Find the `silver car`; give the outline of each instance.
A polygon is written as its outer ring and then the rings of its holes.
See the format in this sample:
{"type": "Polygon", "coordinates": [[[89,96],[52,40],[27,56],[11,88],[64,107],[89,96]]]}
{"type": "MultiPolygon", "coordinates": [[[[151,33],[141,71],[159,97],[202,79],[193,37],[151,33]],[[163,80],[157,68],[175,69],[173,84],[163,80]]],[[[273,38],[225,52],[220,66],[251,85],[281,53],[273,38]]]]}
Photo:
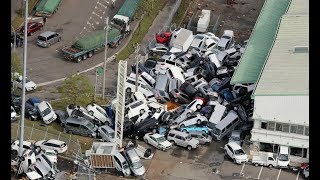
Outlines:
{"type": "Polygon", "coordinates": [[[200,144],[207,144],[211,143],[212,139],[213,138],[205,133],[198,131],[190,131],[189,134],[190,134],[192,138],[194,138],[198,140],[200,144]]]}
{"type": "Polygon", "coordinates": [[[170,130],[167,137],[167,140],[173,144],[175,144],[183,147],[187,147],[188,150],[191,150],[197,148],[199,144],[199,141],[197,139],[193,138],[188,134],[187,133],[175,130],[170,130]]]}
{"type": "Polygon", "coordinates": [[[105,141],[109,142],[113,142],[114,140],[115,133],[113,129],[106,125],[102,125],[104,126],[100,126],[98,129],[98,136],[99,136],[105,141]]]}
{"type": "Polygon", "coordinates": [[[37,41],[37,45],[43,47],[49,47],[57,42],[60,42],[61,41],[61,37],[59,33],[54,32],[50,31],[47,31],[43,33],[38,36],[37,41]]]}
{"type": "Polygon", "coordinates": [[[151,45],[149,46],[149,50],[151,55],[154,56],[158,55],[162,55],[166,54],[169,50],[170,49],[166,46],[162,44],[157,43],[153,45],[151,45]]]}
{"type": "Polygon", "coordinates": [[[126,150],[124,155],[128,162],[131,170],[134,174],[134,175],[138,176],[142,176],[145,172],[146,171],[145,168],[142,163],[139,156],[138,155],[134,149],[133,148],[131,149],[126,150]]]}

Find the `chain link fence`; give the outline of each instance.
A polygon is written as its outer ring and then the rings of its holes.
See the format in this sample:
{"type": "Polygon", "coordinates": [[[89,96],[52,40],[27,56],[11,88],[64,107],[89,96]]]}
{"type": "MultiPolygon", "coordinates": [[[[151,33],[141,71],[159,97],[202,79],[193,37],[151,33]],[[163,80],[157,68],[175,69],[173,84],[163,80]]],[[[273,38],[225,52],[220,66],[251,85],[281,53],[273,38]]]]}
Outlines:
{"type": "MultiPolygon", "coordinates": [[[[81,147],[79,141],[72,137],[72,135],[67,135],[61,132],[57,135],[58,134],[53,134],[48,132],[48,126],[45,131],[34,128],[34,124],[32,127],[26,126],[24,126],[24,140],[28,140],[35,141],[43,140],[56,139],[65,142],[68,146],[68,148],[66,152],[60,155],[73,159],[75,155],[80,155],[81,153],[81,147]]],[[[20,125],[18,124],[11,124],[11,138],[14,139],[19,139],[20,135],[19,131],[20,125]]]]}

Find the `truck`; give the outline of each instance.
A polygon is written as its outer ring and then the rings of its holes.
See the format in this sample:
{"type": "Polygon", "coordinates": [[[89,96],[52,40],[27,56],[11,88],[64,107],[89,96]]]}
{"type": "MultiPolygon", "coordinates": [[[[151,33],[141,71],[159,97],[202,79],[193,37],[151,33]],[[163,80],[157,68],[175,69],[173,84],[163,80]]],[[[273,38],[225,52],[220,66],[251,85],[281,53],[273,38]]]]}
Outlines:
{"type": "Polygon", "coordinates": [[[198,21],[197,26],[197,32],[202,32],[202,33],[206,32],[209,25],[210,19],[210,10],[206,10],[204,9],[203,8],[202,13],[198,21]]]}
{"type": "Polygon", "coordinates": [[[36,16],[45,17],[49,17],[53,14],[58,10],[58,6],[59,6],[62,0],[40,0],[40,1],[36,8],[35,13],[36,16]]]}
{"type": "Polygon", "coordinates": [[[171,48],[169,52],[172,53],[186,52],[190,46],[193,40],[193,35],[192,31],[183,28],[179,28],[174,31],[173,31],[169,45],[171,48]]]}
{"type": "MultiPolygon", "coordinates": [[[[74,61],[78,63],[82,61],[92,57],[95,53],[104,48],[106,43],[106,31],[104,30],[97,30],[99,31],[94,31],[76,41],[75,43],[70,46],[63,47],[61,51],[63,55],[67,60],[74,61]]],[[[113,26],[108,30],[107,43],[108,47],[116,47],[120,44],[122,39],[127,36],[126,32],[122,31],[121,28],[119,29],[113,26]]]]}
{"type": "Polygon", "coordinates": [[[118,11],[114,18],[116,17],[123,16],[129,18],[130,21],[133,21],[133,18],[138,7],[141,1],[142,0],[126,0],[118,11]]]}
{"type": "Polygon", "coordinates": [[[284,161],[284,159],[281,159],[281,156],[283,156],[282,152],[280,150],[279,155],[274,154],[276,153],[268,152],[264,152],[260,151],[259,153],[258,151],[258,155],[253,155],[252,157],[252,161],[250,162],[256,166],[260,165],[264,166],[273,167],[287,168],[289,163],[289,159],[286,160],[288,161],[284,161]]]}

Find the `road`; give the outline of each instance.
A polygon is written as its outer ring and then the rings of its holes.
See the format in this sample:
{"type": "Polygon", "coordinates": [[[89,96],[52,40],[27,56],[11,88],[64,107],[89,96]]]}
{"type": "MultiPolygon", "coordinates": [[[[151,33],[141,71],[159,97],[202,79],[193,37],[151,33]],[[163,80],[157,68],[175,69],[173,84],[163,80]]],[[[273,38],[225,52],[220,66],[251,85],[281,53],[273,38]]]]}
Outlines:
{"type": "MultiPolygon", "coordinates": [[[[104,53],[98,53],[91,58],[79,63],[70,62],[65,60],[58,54],[58,50],[65,46],[70,45],[78,38],[95,29],[101,29],[104,25],[104,19],[107,15],[111,18],[114,16],[125,0],[115,0],[115,9],[111,9],[111,0],[95,0],[91,1],[83,0],[69,0],[67,1],[62,1],[58,11],[52,17],[48,18],[44,30],[36,33],[30,37],[28,37],[27,71],[27,77],[34,81],[37,84],[58,79],[65,77],[69,74],[75,74],[103,62],[104,58],[104,53]],[[61,33],[62,37],[62,41],[53,45],[48,48],[41,48],[36,46],[36,39],[39,34],[48,30],[61,33]]],[[[117,52],[122,47],[120,46],[116,49],[108,49],[108,56],[110,56],[117,52]]],[[[19,47],[18,52],[22,55],[23,49],[19,47]]],[[[126,43],[123,40],[122,46],[126,43]]]]}

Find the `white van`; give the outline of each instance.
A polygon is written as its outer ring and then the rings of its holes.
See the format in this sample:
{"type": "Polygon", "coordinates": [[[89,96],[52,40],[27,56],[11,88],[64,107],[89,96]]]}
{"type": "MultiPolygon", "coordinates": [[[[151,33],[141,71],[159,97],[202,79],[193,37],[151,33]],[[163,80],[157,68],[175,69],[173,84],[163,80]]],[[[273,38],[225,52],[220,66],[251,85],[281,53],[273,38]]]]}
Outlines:
{"type": "Polygon", "coordinates": [[[211,130],[212,129],[221,121],[223,117],[227,114],[226,107],[220,104],[219,102],[215,101],[209,101],[207,105],[214,106],[214,109],[209,119],[208,126],[211,130]]]}
{"type": "Polygon", "coordinates": [[[139,101],[135,101],[127,105],[126,105],[125,109],[125,113],[129,119],[130,119],[138,115],[141,115],[142,114],[149,109],[147,105],[141,100],[137,100],[139,101]]]}
{"type": "Polygon", "coordinates": [[[172,79],[178,79],[182,81],[183,84],[185,80],[183,73],[182,75],[183,70],[181,68],[174,66],[172,66],[168,68],[166,74],[172,79]]]}
{"type": "Polygon", "coordinates": [[[169,84],[169,77],[167,75],[163,74],[159,74],[157,78],[156,84],[154,89],[159,90],[166,92],[167,92],[169,84]]]}
{"type": "Polygon", "coordinates": [[[132,93],[131,98],[133,101],[142,100],[145,104],[147,101],[147,100],[145,96],[142,92],[139,91],[137,92],[132,93]]]}
{"type": "MultiPolygon", "coordinates": [[[[147,85],[149,89],[153,88],[156,82],[154,78],[152,76],[145,72],[142,72],[139,76],[139,81],[140,81],[147,85]]],[[[135,73],[131,73],[130,76],[130,77],[135,79],[136,78],[136,74],[135,73]]]]}
{"type": "Polygon", "coordinates": [[[240,124],[240,120],[236,112],[232,110],[230,110],[226,116],[227,117],[223,118],[215,127],[214,126],[211,132],[211,136],[215,139],[219,141],[223,139],[226,135],[230,134],[235,128],[237,126],[240,124]]]}
{"type": "MultiPolygon", "coordinates": [[[[128,76],[125,84],[125,88],[127,93],[135,92],[135,78],[129,77],[128,76]]],[[[150,91],[150,89],[145,85],[146,84],[140,81],[138,81],[138,91],[142,92],[144,94],[148,97],[150,94],[150,93],[154,94],[150,91]]]]}
{"type": "Polygon", "coordinates": [[[114,160],[114,165],[117,170],[121,172],[122,172],[125,177],[129,176],[131,173],[131,171],[127,161],[126,160],[122,155],[122,154],[117,151],[115,151],[114,154],[113,158],[114,160]]]}
{"type": "Polygon", "coordinates": [[[289,156],[289,147],[285,146],[279,146],[278,161],[278,166],[282,167],[286,167],[288,166],[290,161],[289,156]]]}

